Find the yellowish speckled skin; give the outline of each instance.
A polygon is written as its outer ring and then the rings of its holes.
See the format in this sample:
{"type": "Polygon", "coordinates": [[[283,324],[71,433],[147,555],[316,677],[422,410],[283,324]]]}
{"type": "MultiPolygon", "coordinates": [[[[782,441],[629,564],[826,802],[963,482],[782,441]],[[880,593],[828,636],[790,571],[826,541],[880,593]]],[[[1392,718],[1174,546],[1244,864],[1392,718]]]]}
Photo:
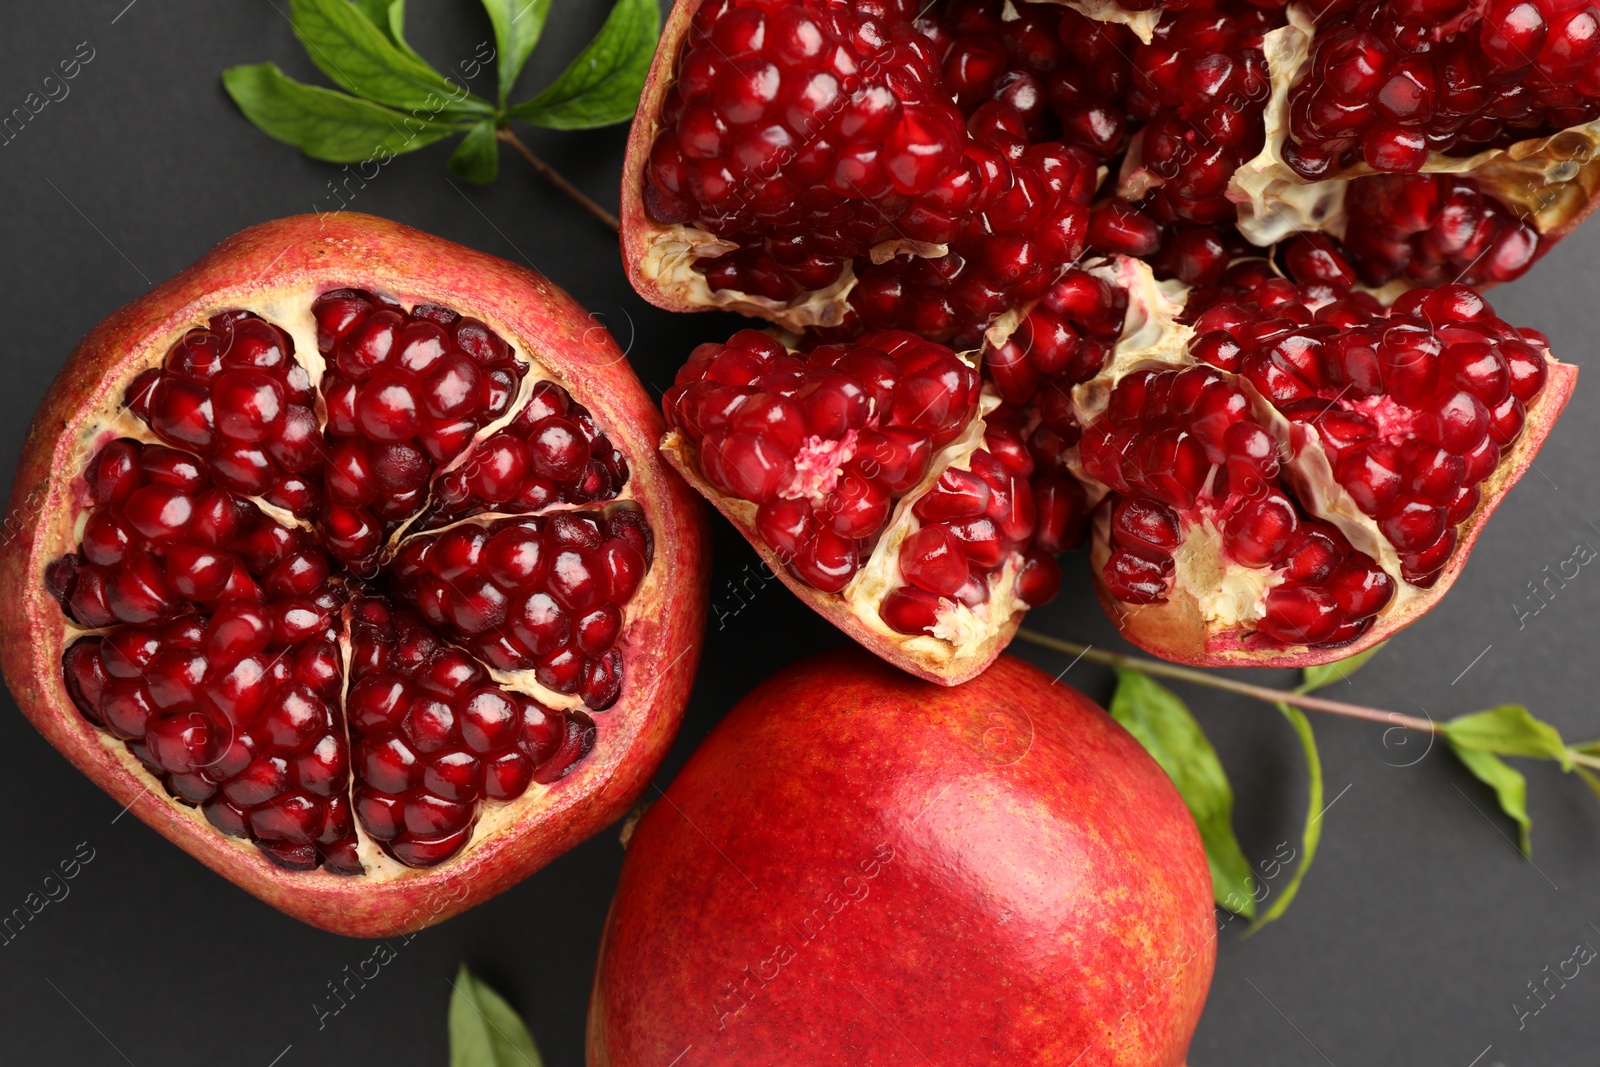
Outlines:
{"type": "Polygon", "coordinates": [[[910,1067],[1003,1064],[1013,1067],[1176,1067],[1182,1063],[1211,979],[1216,943],[1209,875],[1199,836],[1175,788],[1135,741],[1088,699],[1020,661],[1003,656],[981,677],[952,689],[914,679],[855,649],[807,660],[766,682],[729,714],[640,822],[630,841],[597,972],[589,1022],[589,1067],[910,1067]]]}

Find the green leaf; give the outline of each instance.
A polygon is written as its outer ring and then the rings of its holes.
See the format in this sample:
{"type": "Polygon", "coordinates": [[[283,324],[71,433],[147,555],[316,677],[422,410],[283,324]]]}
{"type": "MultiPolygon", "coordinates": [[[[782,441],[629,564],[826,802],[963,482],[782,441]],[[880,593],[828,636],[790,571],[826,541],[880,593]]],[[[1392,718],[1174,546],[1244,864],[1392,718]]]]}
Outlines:
{"type": "Polygon", "coordinates": [[[618,0],[601,31],[555,82],[533,99],[509,109],[512,117],[540,126],[561,129],[592,128],[630,120],[635,113],[660,31],[660,12],[655,0],[618,0]]]}
{"type": "Polygon", "coordinates": [[[1310,722],[1301,710],[1279,702],[1277,706],[1296,732],[1306,757],[1309,784],[1306,815],[1298,864],[1289,880],[1276,894],[1272,904],[1250,927],[1250,934],[1282,916],[1298,893],[1301,884],[1313,861],[1320,842],[1324,804],[1324,782],[1319,752],[1310,722]]]}
{"type": "Polygon", "coordinates": [[[464,129],[461,125],[417,118],[334,90],[302,84],[287,77],[275,64],[232,67],[223,73],[224,88],[250,121],[274,138],[296,146],[313,158],[338,163],[381,161],[422,147],[464,129]]]}
{"type": "Polygon", "coordinates": [[[1577,765],[1573,768],[1589,787],[1597,800],[1600,800],[1600,775],[1581,765],[1577,765]]]}
{"type": "Polygon", "coordinates": [[[542,1059],[525,1024],[505,1000],[474,976],[462,964],[455,984],[448,1015],[451,1050],[450,1067],[542,1067],[542,1059]]]}
{"type": "Polygon", "coordinates": [[[1135,736],[1173,781],[1198,825],[1206,850],[1217,904],[1249,919],[1255,916],[1255,900],[1251,870],[1232,829],[1233,793],[1217,754],[1186,706],[1177,696],[1148,677],[1133,671],[1118,669],[1118,684],[1109,713],[1135,736]]]}
{"type": "Polygon", "coordinates": [[[386,33],[346,0],[291,0],[292,23],[313,62],[334,82],[358,96],[429,118],[481,118],[493,113],[492,106],[456,87],[431,67],[397,47],[386,33]]]}
{"type": "Polygon", "coordinates": [[[376,27],[387,32],[390,24],[390,0],[348,0],[358,10],[376,27]]]}
{"type": "Polygon", "coordinates": [[[405,36],[405,0],[394,0],[389,6],[385,21],[390,38],[401,51],[420,63],[427,63],[409,44],[405,36]]]}
{"type": "Polygon", "coordinates": [[[1347,679],[1362,667],[1385,646],[1383,642],[1355,655],[1341,660],[1305,668],[1303,672],[1303,682],[1295,691],[1301,693],[1307,693],[1347,679]]]}
{"type": "Polygon", "coordinates": [[[450,171],[469,181],[480,184],[486,184],[493,181],[498,171],[499,146],[495,136],[495,125],[491,120],[476,124],[448,161],[450,171]]]}
{"type": "Polygon", "coordinates": [[[1444,723],[1446,736],[1454,747],[1492,753],[1503,756],[1520,756],[1558,760],[1565,771],[1572,769],[1570,754],[1555,727],[1534,718],[1522,705],[1504,705],[1490,710],[1461,716],[1444,723]]]}
{"type": "Polygon", "coordinates": [[[549,10],[550,0],[482,0],[494,27],[497,48],[499,101],[503,106],[528,58],[541,36],[549,10]]]}
{"type": "Polygon", "coordinates": [[[1526,780],[1524,776],[1492,753],[1478,749],[1462,747],[1447,735],[1451,748],[1469,770],[1479,779],[1493,788],[1502,811],[1518,823],[1519,829],[1520,849],[1525,857],[1531,857],[1531,821],[1526,808],[1526,780]]]}

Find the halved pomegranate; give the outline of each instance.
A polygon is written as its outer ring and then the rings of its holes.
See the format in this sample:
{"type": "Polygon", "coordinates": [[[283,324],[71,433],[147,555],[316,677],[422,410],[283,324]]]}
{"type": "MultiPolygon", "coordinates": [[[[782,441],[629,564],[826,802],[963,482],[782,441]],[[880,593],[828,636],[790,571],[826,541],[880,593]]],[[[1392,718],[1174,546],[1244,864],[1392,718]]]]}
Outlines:
{"type": "Polygon", "coordinates": [[[661,420],[615,344],[564,293],[524,269],[386,221],[350,214],[274,221],[244,232],[93,330],[70,358],[33,423],[17,476],[12,512],[35,517],[0,553],[0,584],[19,621],[3,643],[4,673],[23,710],[52,743],[122,804],[212,868],[291,915],[338,933],[379,937],[432,924],[501,891],[624,812],[648,782],[681,717],[698,656],[707,573],[700,506],[653,452],[661,420]]]}

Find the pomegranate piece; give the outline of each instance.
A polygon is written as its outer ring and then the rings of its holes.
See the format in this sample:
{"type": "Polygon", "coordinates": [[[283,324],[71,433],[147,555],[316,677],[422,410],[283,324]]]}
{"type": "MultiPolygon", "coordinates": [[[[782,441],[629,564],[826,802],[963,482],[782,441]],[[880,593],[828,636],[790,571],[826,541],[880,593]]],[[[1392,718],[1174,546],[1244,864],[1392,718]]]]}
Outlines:
{"type": "MultiPolygon", "coordinates": [[[[973,435],[980,389],[979,374],[951,350],[899,331],[865,335],[859,343],[820,346],[802,358],[755,331],[742,331],[724,345],[701,345],[663,401],[670,423],[694,450],[687,459],[719,503],[735,500],[763,546],[792,579],[829,604],[860,598],[891,635],[932,637],[945,656],[960,656],[964,631],[998,627],[1010,619],[1023,553],[1034,537],[1037,515],[1030,478],[1035,466],[1026,442],[1014,428],[996,425],[979,444],[973,435]],[[892,553],[877,548],[888,535],[892,553]]],[[[1043,602],[1059,584],[1047,575],[1030,580],[1026,592],[1043,602]]],[[[1071,516],[1053,514],[1063,541],[1071,516]]],[[[1054,567],[1045,556],[1035,568],[1054,567]]]]}
{"type": "Polygon", "coordinates": [[[614,344],[566,297],[529,272],[378,219],[289,219],[250,230],[93,332],[74,355],[36,421],[18,477],[39,520],[0,552],[0,579],[24,622],[3,648],[5,672],[23,708],[46,735],[131,810],[216,869],[292,914],[335,931],[378,937],[441,919],[507,886],[620,814],[647,783],[685,705],[704,609],[703,532],[688,494],[652,454],[660,418],[614,344]],[[184,322],[185,308],[230,307],[201,323],[184,322]],[[522,354],[538,338],[538,364],[522,354]]]}
{"type": "MultiPolygon", "coordinates": [[[[1542,335],[1510,326],[1471,288],[1458,284],[1407,291],[1388,307],[1352,287],[1357,276],[1336,241],[1304,236],[1283,257],[1296,277],[1284,278],[1265,260],[1237,260],[1218,284],[1189,291],[1168,340],[1080,391],[1078,460],[1093,497],[1108,496],[1096,525],[1094,564],[1102,598],[1132,639],[1166,656],[1203,663],[1314,662],[1372,644],[1427,610],[1458,572],[1481,524],[1532,455],[1571,391],[1573,371],[1551,359],[1542,335]],[[1178,370],[1179,357],[1197,361],[1178,370]]],[[[1125,260],[1117,273],[1132,294],[1146,292],[1144,268],[1125,260]]],[[[1137,318],[1166,313],[1151,297],[1137,318]]]]}
{"type": "Polygon", "coordinates": [[[1415,173],[1432,151],[1467,156],[1483,148],[1552,133],[1600,117],[1600,13],[1592,7],[1538,0],[1471,5],[1462,0],[1422,6],[1409,0],[1340,0],[1319,9],[1310,56],[1289,93],[1289,130],[1283,158],[1302,176],[1313,181],[1360,161],[1379,171],[1415,173]]]}

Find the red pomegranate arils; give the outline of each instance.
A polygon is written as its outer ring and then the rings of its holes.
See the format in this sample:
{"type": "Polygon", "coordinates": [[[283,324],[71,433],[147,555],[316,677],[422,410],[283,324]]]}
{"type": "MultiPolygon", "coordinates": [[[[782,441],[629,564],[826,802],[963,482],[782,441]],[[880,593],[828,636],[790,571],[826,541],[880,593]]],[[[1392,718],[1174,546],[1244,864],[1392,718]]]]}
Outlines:
{"type": "Polygon", "coordinates": [[[590,413],[553,382],[540,381],[510,424],[476,445],[460,464],[447,471],[434,486],[434,498],[422,523],[426,527],[440,526],[485,511],[519,512],[543,509],[558,503],[586,504],[614,499],[628,480],[627,461],[595,424],[590,413]]]}
{"type": "Polygon", "coordinates": [[[1373,641],[1427,608],[1458,571],[1477,529],[1547,432],[1571,385],[1540,335],[1504,324],[1474,289],[1519,277],[1595,200],[1585,167],[1600,111],[1600,10],[1340,0],[1311,11],[1243,0],[1115,3],[1120,11],[1014,0],[876,1],[856,9],[820,1],[710,0],[679,9],[651,75],[631,147],[623,209],[624,251],[639,292],[676,311],[725,306],[773,320],[798,351],[751,331],[696,350],[666,398],[668,456],[750,536],[806,601],[897,664],[948,682],[958,669],[920,656],[928,637],[975,649],[1010,636],[1000,617],[1049,598],[1061,578],[1050,556],[1077,543],[1091,524],[1101,599],[1148,607],[1146,642],[1198,662],[1326,661],[1332,648],[1373,641]],[[978,376],[916,377],[896,353],[933,342],[978,376]],[[931,160],[915,190],[894,188],[879,165],[913,137],[931,160]],[[1180,648],[1191,602],[1213,578],[1226,584],[1197,644],[1180,648]],[[1432,153],[1468,154],[1566,130],[1449,172],[1413,174],[1432,153]],[[1178,543],[1147,540],[1167,515],[1178,543]],[[916,108],[958,113],[963,131],[916,108]],[[839,81],[835,65],[856,63],[859,78],[839,81]],[[1196,552],[1219,568],[1196,578],[1196,552]],[[1077,264],[1084,248],[1112,259],[1077,264]],[[1003,585],[1011,602],[987,606],[1003,585]]]}
{"type": "Polygon", "coordinates": [[[1459,0],[1424,4],[1409,0],[1336,0],[1315,10],[1317,28],[1309,57],[1289,96],[1289,134],[1283,157],[1301,176],[1314,181],[1357,161],[1380,171],[1416,173],[1432,151],[1461,155],[1577,125],[1600,116],[1600,13],[1592,7],[1543,0],[1475,5],[1459,0]]]}
{"type": "Polygon", "coordinates": [[[638,506],[613,503],[610,512],[549,511],[552,505],[614,501],[629,478],[628,464],[585,408],[551,380],[520,389],[529,367],[483,322],[434,305],[406,308],[363,289],[325,292],[311,307],[320,352],[328,364],[315,389],[287,331],[248,311],[228,311],[185,333],[128,391],[131,408],[167,446],[123,438],[102,445],[82,474],[88,507],[78,548],[49,566],[47,581],[68,620],[87,633],[67,648],[62,667],[68,690],[83,716],[120,739],[169,792],[226,834],[250,839],[271,861],[290,869],[362,875],[358,829],[410,867],[440,864],[468,844],[481,804],[513,802],[535,784],[556,782],[594,746],[596,726],[587,714],[612,707],[625,684],[620,646],[624,612],[653,560],[652,530],[638,506]],[[571,706],[554,709],[492,681],[485,666],[529,674],[571,706]],[[389,545],[393,531],[420,514],[422,530],[389,545]],[[522,517],[483,524],[470,517],[486,510],[522,517]],[[256,500],[294,516],[281,523],[256,500]],[[503,419],[505,428],[478,441],[490,423],[503,419]]]}
{"type": "Polygon", "coordinates": [[[520,797],[534,781],[549,783],[561,777],[594,743],[594,724],[580,712],[550,709],[531,697],[500,687],[467,651],[445,643],[416,611],[395,608],[383,598],[363,597],[351,604],[351,686],[346,705],[353,742],[357,784],[352,796],[355,813],[364,830],[396,858],[411,866],[431,866],[456,853],[466,842],[482,801],[510,802],[520,797]],[[576,728],[583,741],[575,748],[568,744],[568,733],[576,728]]]}
{"type": "Polygon", "coordinates": [[[337,558],[359,571],[374,568],[382,538],[424,505],[433,473],[465,450],[482,427],[508,413],[528,366],[515,359],[509,346],[481,322],[440,307],[420,306],[408,313],[363,290],[343,289],[324,294],[313,306],[319,349],[329,364],[321,385],[327,412],[326,499],[330,549],[337,558]]]}

